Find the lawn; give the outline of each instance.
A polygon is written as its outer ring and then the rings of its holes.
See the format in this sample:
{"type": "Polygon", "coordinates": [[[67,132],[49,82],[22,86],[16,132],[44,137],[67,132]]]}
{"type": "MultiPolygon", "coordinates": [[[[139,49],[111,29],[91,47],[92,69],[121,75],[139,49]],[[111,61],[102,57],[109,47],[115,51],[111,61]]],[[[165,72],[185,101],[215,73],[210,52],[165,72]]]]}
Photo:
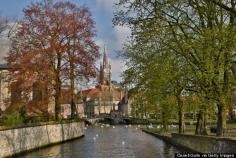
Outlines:
{"type": "MultiPolygon", "coordinates": [[[[150,129],[150,126],[148,127],[147,125],[147,128],[149,128],[149,130],[155,133],[160,133],[166,135],[170,135],[172,133],[178,133],[178,126],[172,126],[172,125],[168,127],[168,131],[167,132],[163,132],[160,127],[158,129],[158,125],[153,125],[150,129]]],[[[236,139],[236,123],[228,123],[227,126],[227,128],[225,132],[224,137],[229,138],[236,139]]],[[[185,125],[185,128],[184,133],[187,134],[195,134],[195,130],[196,126],[194,125],[185,125]]],[[[209,136],[214,136],[217,134],[210,132],[210,127],[213,125],[208,125],[207,128],[207,132],[209,136]]]]}

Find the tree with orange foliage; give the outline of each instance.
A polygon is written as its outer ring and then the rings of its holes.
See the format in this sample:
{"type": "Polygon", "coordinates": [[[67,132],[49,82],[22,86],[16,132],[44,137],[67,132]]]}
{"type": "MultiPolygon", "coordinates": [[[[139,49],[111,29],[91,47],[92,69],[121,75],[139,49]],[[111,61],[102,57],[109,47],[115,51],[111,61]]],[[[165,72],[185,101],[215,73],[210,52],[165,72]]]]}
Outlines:
{"type": "MultiPolygon", "coordinates": [[[[78,14],[78,20],[75,20],[74,17],[69,17],[72,19],[66,19],[76,23],[72,26],[71,31],[77,33],[68,38],[66,54],[65,55],[65,61],[66,65],[64,71],[62,72],[65,72],[65,76],[69,81],[70,85],[71,105],[71,114],[72,118],[74,118],[76,114],[76,107],[75,82],[76,80],[87,79],[87,80],[91,77],[95,77],[96,75],[96,68],[94,63],[95,63],[98,57],[98,48],[95,44],[93,40],[92,40],[95,35],[95,33],[93,30],[94,25],[94,21],[90,19],[87,19],[87,20],[83,22],[85,14],[83,13],[78,14]]],[[[89,16],[89,13],[87,11],[86,16],[89,16]]]]}
{"type": "Polygon", "coordinates": [[[9,54],[7,58],[8,64],[11,66],[13,74],[12,79],[17,80],[23,80],[22,88],[26,91],[36,81],[40,82],[48,86],[49,92],[48,94],[54,96],[55,100],[55,120],[59,119],[60,111],[62,77],[64,76],[70,79],[71,83],[71,88],[73,92],[71,94],[73,99],[75,85],[73,81],[79,76],[85,77],[88,76],[93,76],[94,72],[96,59],[99,57],[98,48],[94,42],[93,39],[95,35],[94,22],[87,7],[78,7],[74,4],[69,2],[58,2],[54,3],[51,1],[46,1],[42,2],[33,3],[24,10],[24,18],[19,23],[18,31],[12,39],[12,46],[9,54]]]}

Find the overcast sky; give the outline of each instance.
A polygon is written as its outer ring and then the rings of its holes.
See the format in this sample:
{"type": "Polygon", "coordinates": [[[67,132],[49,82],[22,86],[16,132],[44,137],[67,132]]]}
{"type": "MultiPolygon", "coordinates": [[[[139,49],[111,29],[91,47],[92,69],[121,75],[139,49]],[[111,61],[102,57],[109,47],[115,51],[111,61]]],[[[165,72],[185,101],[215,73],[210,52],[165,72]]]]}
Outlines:
{"type": "MultiPolygon", "coordinates": [[[[123,68],[121,60],[117,58],[117,51],[122,49],[122,45],[126,40],[128,35],[130,35],[130,30],[126,27],[115,26],[115,28],[112,23],[113,13],[115,9],[114,5],[117,0],[69,0],[75,3],[80,6],[83,5],[87,6],[89,8],[96,23],[96,27],[97,33],[96,42],[101,48],[101,53],[105,44],[108,51],[108,55],[112,65],[112,79],[114,80],[121,81],[120,75],[123,68]]],[[[0,12],[2,16],[5,16],[19,19],[23,16],[22,9],[28,5],[32,2],[39,1],[37,0],[0,0],[0,12]]],[[[3,63],[2,57],[6,54],[7,50],[7,44],[6,40],[0,40],[0,62],[3,63]]],[[[58,1],[60,0],[55,0],[58,1]]]]}

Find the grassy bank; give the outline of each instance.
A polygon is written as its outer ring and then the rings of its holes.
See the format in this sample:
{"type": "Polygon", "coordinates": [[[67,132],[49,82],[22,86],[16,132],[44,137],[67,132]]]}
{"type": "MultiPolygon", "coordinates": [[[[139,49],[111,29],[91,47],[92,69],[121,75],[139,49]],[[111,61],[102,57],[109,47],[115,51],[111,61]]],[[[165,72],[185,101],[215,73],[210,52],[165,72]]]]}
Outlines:
{"type": "MultiPolygon", "coordinates": [[[[151,132],[164,135],[171,135],[171,133],[178,133],[178,126],[174,126],[172,125],[168,126],[167,130],[165,131],[160,127],[162,126],[156,125],[151,125],[153,126],[148,126],[144,129],[151,132]]],[[[227,138],[235,139],[236,141],[236,123],[229,123],[231,124],[227,124],[227,129],[225,130],[224,137],[227,138]]],[[[195,125],[185,125],[184,131],[184,135],[185,134],[195,135],[195,125]]],[[[211,133],[210,129],[211,125],[208,125],[207,128],[207,132],[208,136],[213,136],[217,135],[215,133],[211,133]]]]}

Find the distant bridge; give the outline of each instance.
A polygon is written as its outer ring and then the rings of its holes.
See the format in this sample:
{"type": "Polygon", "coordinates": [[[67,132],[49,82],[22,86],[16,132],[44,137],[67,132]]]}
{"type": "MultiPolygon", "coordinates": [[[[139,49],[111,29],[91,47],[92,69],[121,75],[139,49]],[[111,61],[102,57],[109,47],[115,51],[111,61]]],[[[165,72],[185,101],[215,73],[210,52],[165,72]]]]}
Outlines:
{"type": "MultiPolygon", "coordinates": [[[[100,123],[115,124],[129,124],[138,123],[134,120],[138,120],[137,119],[129,117],[118,117],[106,116],[102,116],[104,117],[92,118],[87,118],[85,119],[85,123],[93,125],[93,124],[100,123]]],[[[143,123],[148,123],[148,120],[142,120],[143,123]]]]}
{"type": "Polygon", "coordinates": [[[132,118],[126,117],[113,117],[109,116],[111,117],[104,117],[103,120],[104,123],[115,124],[131,124],[132,122],[132,118]]]}
{"type": "Polygon", "coordinates": [[[99,122],[100,122],[101,118],[88,118],[84,119],[84,121],[86,124],[93,125],[99,122]]]}

